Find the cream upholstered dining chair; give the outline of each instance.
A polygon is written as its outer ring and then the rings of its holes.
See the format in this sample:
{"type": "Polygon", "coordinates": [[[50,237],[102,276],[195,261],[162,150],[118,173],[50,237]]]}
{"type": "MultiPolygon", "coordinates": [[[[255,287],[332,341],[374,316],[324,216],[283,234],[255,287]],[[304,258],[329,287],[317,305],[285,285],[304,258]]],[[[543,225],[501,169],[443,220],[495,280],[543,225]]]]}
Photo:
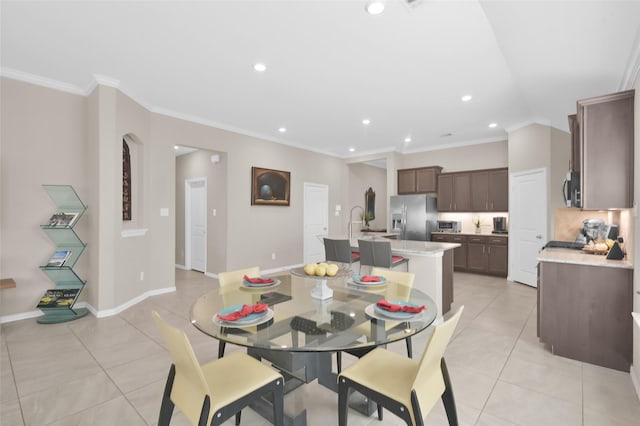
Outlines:
{"type": "Polygon", "coordinates": [[[272,394],[274,425],[283,425],[283,409],[284,379],[278,372],[248,355],[239,352],[203,365],[199,364],[188,338],[184,332],[167,324],[156,311],[152,311],[154,318],[173,360],[166,383],[157,426],[168,426],[175,406],[182,412],[192,425],[220,425],[235,414],[235,425],[240,425],[241,410],[251,403],[260,399],[264,394],[272,394]]]}
{"type": "Polygon", "coordinates": [[[382,408],[386,408],[404,420],[407,425],[424,425],[424,418],[441,397],[451,426],[458,426],[457,413],[453,392],[447,368],[443,356],[463,311],[464,307],[460,307],[456,313],[443,323],[436,327],[419,362],[393,352],[378,348],[372,351],[346,369],[338,376],[339,408],[339,426],[347,426],[348,400],[351,388],[378,404],[378,418],[382,421],[382,408]]]}
{"type": "Polygon", "coordinates": [[[352,251],[351,247],[350,240],[346,239],[334,239],[325,237],[323,238],[325,251],[325,257],[326,261],[331,261],[350,265],[354,262],[360,262],[360,253],[356,251],[352,251]]]}
{"type": "MultiPolygon", "coordinates": [[[[252,277],[260,277],[260,268],[257,266],[247,268],[238,270],[222,272],[218,273],[218,279],[222,297],[225,297],[224,289],[233,286],[237,286],[242,283],[245,275],[252,277]]],[[[218,358],[223,358],[226,346],[226,342],[220,340],[218,350],[218,358]]],[[[225,300],[224,306],[230,306],[234,304],[242,304],[247,302],[243,300],[231,301],[225,300]]],[[[234,292],[233,294],[238,294],[234,292]]]]}
{"type": "Polygon", "coordinates": [[[359,239],[358,242],[360,254],[360,272],[363,266],[379,267],[391,269],[392,268],[400,265],[405,264],[408,272],[408,265],[409,259],[399,256],[392,255],[391,242],[388,240],[359,239]]]}
{"type": "MultiPolygon", "coordinates": [[[[385,277],[388,281],[399,285],[393,286],[394,294],[385,293],[385,297],[389,300],[408,301],[415,278],[415,273],[396,271],[382,268],[374,267],[371,270],[371,275],[385,277]]],[[[359,358],[374,349],[372,348],[364,348],[344,351],[359,358]]],[[[411,335],[405,339],[408,357],[412,358],[412,346],[411,335]]],[[[338,351],[336,354],[337,369],[339,374],[342,369],[342,351],[338,351]]],[[[369,328],[366,323],[357,327],[359,331],[365,334],[369,333],[369,328]]],[[[385,324],[390,328],[395,327],[397,323],[393,321],[386,321],[385,324]]]]}

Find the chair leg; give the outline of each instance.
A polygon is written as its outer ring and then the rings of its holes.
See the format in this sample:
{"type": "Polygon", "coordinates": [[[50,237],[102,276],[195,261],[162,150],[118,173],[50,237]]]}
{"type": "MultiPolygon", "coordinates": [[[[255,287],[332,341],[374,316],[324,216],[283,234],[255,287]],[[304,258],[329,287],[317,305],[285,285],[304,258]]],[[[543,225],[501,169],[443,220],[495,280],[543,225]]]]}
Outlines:
{"type": "Polygon", "coordinates": [[[383,420],[383,409],[382,405],[378,404],[377,405],[377,410],[379,422],[383,420]]]}
{"type": "Polygon", "coordinates": [[[442,358],[441,363],[441,368],[445,385],[445,390],[441,398],[443,402],[449,423],[450,426],[458,426],[458,422],[457,411],[453,391],[451,382],[447,367],[444,358],[442,358]]]}
{"type": "Polygon", "coordinates": [[[159,415],[158,426],[168,426],[170,422],[174,408],[174,404],[170,398],[172,388],[175,376],[175,366],[176,365],[172,364],[169,372],[165,386],[164,392],[159,415]]]}
{"type": "Polygon", "coordinates": [[[273,391],[273,412],[274,420],[273,425],[280,426],[284,425],[283,398],[284,400],[284,383],[278,381],[278,385],[279,385],[278,389],[273,391]]]}
{"type": "Polygon", "coordinates": [[[235,416],[235,425],[238,426],[240,425],[241,421],[241,415],[242,411],[238,411],[235,416]]]}
{"type": "Polygon", "coordinates": [[[338,422],[338,426],[347,426],[348,406],[349,391],[349,387],[344,378],[339,377],[338,382],[338,395],[339,401],[338,422]]]}
{"type": "Polygon", "coordinates": [[[219,342],[218,355],[218,359],[222,358],[224,355],[226,344],[226,342],[220,340],[219,342]]]}
{"type": "Polygon", "coordinates": [[[412,358],[412,341],[411,337],[405,338],[407,350],[407,354],[409,358],[412,358]]]}
{"type": "Polygon", "coordinates": [[[198,426],[207,426],[207,422],[209,417],[210,405],[210,400],[208,395],[207,394],[204,398],[203,402],[200,416],[198,424],[198,426]]]}
{"type": "Polygon", "coordinates": [[[341,372],[342,368],[342,353],[341,351],[337,351],[336,353],[337,369],[338,374],[341,372]]]}

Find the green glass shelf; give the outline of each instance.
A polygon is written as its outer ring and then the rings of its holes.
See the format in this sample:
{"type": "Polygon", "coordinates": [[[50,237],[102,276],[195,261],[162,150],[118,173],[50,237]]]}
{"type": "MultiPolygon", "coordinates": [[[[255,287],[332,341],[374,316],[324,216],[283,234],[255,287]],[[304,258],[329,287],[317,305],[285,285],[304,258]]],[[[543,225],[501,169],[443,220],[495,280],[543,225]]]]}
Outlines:
{"type": "Polygon", "coordinates": [[[37,319],[38,323],[49,324],[74,320],[86,316],[89,311],[85,308],[75,308],[74,306],[78,297],[86,282],[79,277],[73,269],[77,260],[82,254],[86,245],[79,237],[73,228],[87,208],[70,185],[43,185],[44,189],[56,205],[56,210],[52,216],[49,224],[40,226],[43,231],[56,246],[55,251],[67,250],[72,253],[62,266],[40,266],[41,271],[55,284],[55,290],[68,288],[79,289],[75,297],[68,306],[48,306],[56,303],[45,301],[44,295],[38,308],[45,314],[37,319]],[[76,218],[70,220],[74,213],[76,218]]]}
{"type": "Polygon", "coordinates": [[[64,211],[82,213],[86,210],[86,206],[82,202],[75,191],[72,186],[66,185],[43,185],[43,187],[47,193],[56,205],[59,211],[64,211]]]}

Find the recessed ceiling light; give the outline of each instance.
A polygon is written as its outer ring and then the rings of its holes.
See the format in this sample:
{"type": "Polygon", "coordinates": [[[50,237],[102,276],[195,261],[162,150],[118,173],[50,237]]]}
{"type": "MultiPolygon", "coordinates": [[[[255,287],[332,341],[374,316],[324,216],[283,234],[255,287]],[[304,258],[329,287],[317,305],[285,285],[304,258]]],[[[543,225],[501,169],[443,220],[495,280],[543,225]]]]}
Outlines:
{"type": "Polygon", "coordinates": [[[366,8],[365,6],[366,11],[370,14],[375,15],[379,14],[383,12],[385,7],[384,3],[381,1],[374,1],[367,3],[366,8]]]}
{"type": "Polygon", "coordinates": [[[355,150],[355,148],[349,148],[349,152],[354,152],[355,150]]]}
{"type": "Polygon", "coordinates": [[[411,137],[406,137],[404,140],[405,143],[408,143],[412,141],[411,137]]]}
{"type": "Polygon", "coordinates": [[[463,102],[467,102],[471,100],[472,98],[472,96],[470,95],[465,95],[461,97],[461,99],[463,102]]]}
{"type": "Polygon", "coordinates": [[[266,65],[262,63],[256,63],[254,66],[254,70],[258,71],[259,72],[264,72],[266,69],[266,65]]]}
{"type": "Polygon", "coordinates": [[[448,132],[448,133],[441,134],[440,137],[448,137],[453,136],[453,133],[448,132]]]}
{"type": "Polygon", "coordinates": [[[179,146],[178,145],[174,145],[174,149],[177,150],[179,149],[179,146]]]}
{"type": "Polygon", "coordinates": [[[370,123],[370,120],[368,119],[363,119],[362,122],[362,124],[367,125],[371,124],[370,123]]]}
{"type": "Polygon", "coordinates": [[[283,133],[287,131],[287,129],[283,127],[281,127],[277,130],[282,133],[283,133]]]}
{"type": "Polygon", "coordinates": [[[489,128],[493,128],[497,127],[497,123],[490,123],[488,126],[489,128]]]}

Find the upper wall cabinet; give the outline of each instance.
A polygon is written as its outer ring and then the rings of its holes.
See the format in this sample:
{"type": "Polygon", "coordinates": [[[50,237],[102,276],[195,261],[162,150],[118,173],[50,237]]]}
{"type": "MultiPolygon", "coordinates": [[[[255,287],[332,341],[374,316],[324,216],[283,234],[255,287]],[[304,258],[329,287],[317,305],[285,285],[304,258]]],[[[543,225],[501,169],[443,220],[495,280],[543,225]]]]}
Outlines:
{"type": "Polygon", "coordinates": [[[438,199],[437,201],[438,211],[464,212],[471,211],[471,177],[469,173],[450,173],[438,175],[438,189],[437,193],[438,199]]]}
{"type": "Polygon", "coordinates": [[[581,154],[581,175],[582,209],[591,209],[631,208],[633,204],[634,150],[634,90],[577,101],[577,116],[581,154]]]}
{"type": "Polygon", "coordinates": [[[429,193],[433,193],[437,192],[437,179],[443,167],[435,166],[430,167],[408,169],[402,169],[397,171],[398,191],[397,190],[398,195],[429,193]]]}
{"type": "Polygon", "coordinates": [[[438,182],[438,211],[475,212],[503,212],[508,211],[508,168],[494,169],[441,174],[438,182]]]}

